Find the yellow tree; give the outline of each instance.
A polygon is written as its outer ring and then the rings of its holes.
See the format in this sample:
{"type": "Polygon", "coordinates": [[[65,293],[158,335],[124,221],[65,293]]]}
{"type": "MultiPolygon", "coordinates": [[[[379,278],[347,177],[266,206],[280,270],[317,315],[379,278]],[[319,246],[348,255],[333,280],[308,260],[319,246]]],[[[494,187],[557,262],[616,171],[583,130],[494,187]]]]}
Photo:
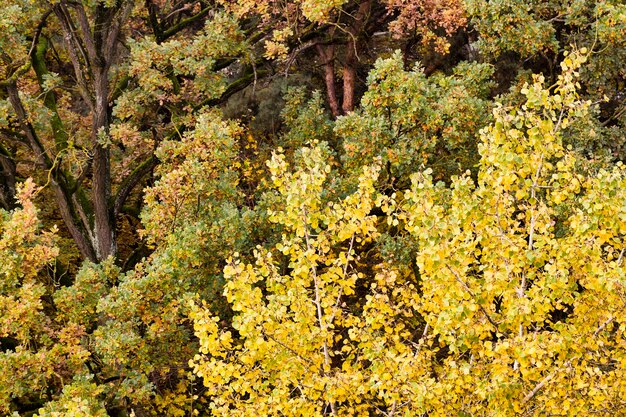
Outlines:
{"type": "Polygon", "coordinates": [[[619,322],[624,313],[624,238],[626,214],[624,203],[625,168],[618,164],[612,171],[584,172],[585,160],[567,146],[568,135],[582,129],[590,104],[579,100],[576,91],[576,73],[585,57],[574,53],[563,60],[562,71],[556,84],[546,89],[540,76],[522,90],[527,102],[519,108],[494,110],[496,122],[482,132],[481,161],[477,184],[468,177],[456,178],[450,187],[433,183],[427,172],[415,175],[401,219],[420,244],[417,260],[421,273],[422,291],[419,310],[439,342],[450,352],[435,368],[437,383],[431,393],[432,415],[449,415],[453,412],[468,415],[619,415],[624,409],[626,355],[623,324],[619,322]]]}
{"type": "Polygon", "coordinates": [[[496,107],[495,123],[481,132],[481,160],[477,182],[466,176],[454,178],[450,186],[434,182],[428,171],[414,175],[412,190],[388,197],[373,191],[378,167],[366,167],[355,192],[344,199],[332,197],[331,169],[323,147],[305,148],[293,173],[279,154],[269,163],[275,188],[276,207],[269,218],[283,228],[283,240],[270,250],[257,249],[255,264],[245,264],[235,254],[225,269],[225,295],[235,314],[231,324],[225,324],[204,307],[194,306],[192,314],[202,350],[192,363],[208,390],[214,415],[462,415],[619,415],[624,410],[626,357],[624,330],[624,234],[626,230],[625,173],[621,164],[610,171],[588,172],[584,158],[568,149],[569,136],[583,129],[590,104],[577,98],[575,76],[585,56],[573,53],[565,58],[557,84],[546,88],[540,76],[524,88],[525,104],[515,108],[496,107]],[[420,277],[401,274],[390,259],[379,259],[376,266],[368,258],[383,223],[369,214],[379,204],[389,225],[405,229],[420,243],[416,257],[420,277]]]}
{"type": "Polygon", "coordinates": [[[369,266],[359,256],[377,235],[377,218],[369,214],[376,202],[375,184],[379,166],[365,167],[357,190],[344,198],[329,198],[324,194],[332,177],[327,147],[319,144],[311,148],[302,148],[296,170],[290,173],[283,155],[275,155],[269,164],[276,193],[275,210],[271,210],[269,219],[283,229],[282,239],[271,250],[257,249],[254,264],[244,264],[235,253],[225,269],[225,295],[235,313],[230,329],[220,329],[219,322],[206,308],[194,307],[193,317],[202,352],[193,362],[196,372],[202,377],[215,415],[369,415],[379,409],[391,409],[399,403],[401,395],[398,381],[391,378],[400,362],[407,373],[401,380],[427,378],[425,367],[415,366],[421,356],[416,356],[412,344],[403,343],[420,324],[413,313],[415,287],[385,265],[369,266]]]}

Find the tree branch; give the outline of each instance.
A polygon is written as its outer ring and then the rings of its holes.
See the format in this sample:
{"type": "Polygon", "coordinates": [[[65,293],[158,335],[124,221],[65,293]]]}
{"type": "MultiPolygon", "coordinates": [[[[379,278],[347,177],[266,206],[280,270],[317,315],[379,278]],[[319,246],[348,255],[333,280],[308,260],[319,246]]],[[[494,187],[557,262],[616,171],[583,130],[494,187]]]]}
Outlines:
{"type": "Polygon", "coordinates": [[[103,45],[105,54],[104,59],[109,66],[114,57],[116,49],[115,47],[119,37],[123,23],[125,22],[132,9],[133,3],[132,1],[126,1],[120,8],[113,18],[103,45]]]}
{"type": "Polygon", "coordinates": [[[158,160],[156,156],[152,155],[136,167],[131,174],[127,176],[120,186],[113,204],[113,216],[116,217],[120,212],[123,205],[132,191],[144,176],[148,174],[157,164],[158,160]]]}
{"type": "Polygon", "coordinates": [[[161,36],[160,43],[166,40],[170,37],[174,35],[182,30],[192,23],[200,19],[206,15],[213,7],[210,6],[203,9],[195,15],[188,18],[182,20],[173,26],[163,31],[161,36]]]}
{"type": "Polygon", "coordinates": [[[18,78],[25,73],[32,67],[30,61],[28,61],[22,65],[15,70],[7,79],[0,81],[0,88],[6,88],[16,83],[18,78]]]}
{"type": "MultiPolygon", "coordinates": [[[[98,53],[95,42],[89,23],[85,10],[81,2],[71,3],[71,4],[77,12],[78,22],[83,36],[82,37],[90,61],[93,65],[99,60],[98,53]]],[[[62,4],[66,4],[63,1],[62,4]]]]}
{"type": "Polygon", "coordinates": [[[80,221],[77,219],[75,207],[70,198],[67,185],[63,176],[57,174],[58,170],[53,170],[54,166],[53,162],[38,138],[34,128],[30,122],[25,109],[19,96],[18,89],[14,83],[6,87],[9,96],[9,100],[26,135],[29,145],[37,160],[43,167],[51,173],[50,182],[55,193],[60,212],[66,226],[83,257],[92,261],[96,261],[95,251],[91,245],[85,230],[80,227],[80,221]]]}
{"type": "Polygon", "coordinates": [[[58,17],[64,32],[64,38],[68,52],[74,71],[81,95],[92,111],[94,106],[94,99],[91,94],[84,75],[82,65],[77,50],[83,58],[85,65],[89,65],[88,57],[80,41],[77,37],[67,9],[60,3],[54,7],[54,11],[57,16],[58,17]]]}
{"type": "MultiPolygon", "coordinates": [[[[463,286],[474,300],[477,298],[471,289],[468,284],[463,281],[456,271],[453,270],[450,266],[446,265],[446,266],[455,277],[457,281],[463,285],[463,286]]],[[[484,315],[487,319],[494,327],[497,332],[498,329],[498,325],[491,317],[481,304],[477,303],[479,308],[484,315]]]]}
{"type": "Polygon", "coordinates": [[[44,56],[48,47],[48,42],[45,37],[38,42],[34,52],[31,56],[32,65],[38,80],[40,89],[44,92],[44,97],[43,101],[45,106],[52,112],[52,116],[50,120],[50,124],[53,132],[57,152],[61,151],[67,147],[67,142],[68,136],[58,112],[55,95],[49,92],[45,93],[43,87],[44,76],[49,73],[46,66],[44,56]]]}

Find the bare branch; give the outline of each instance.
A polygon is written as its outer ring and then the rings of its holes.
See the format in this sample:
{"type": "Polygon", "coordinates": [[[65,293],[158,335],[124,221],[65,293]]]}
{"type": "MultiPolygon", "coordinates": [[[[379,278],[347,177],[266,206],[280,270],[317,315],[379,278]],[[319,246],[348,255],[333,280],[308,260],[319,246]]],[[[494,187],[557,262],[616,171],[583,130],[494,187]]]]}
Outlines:
{"type": "Polygon", "coordinates": [[[128,16],[132,10],[133,5],[133,1],[126,1],[122,6],[111,23],[109,30],[103,45],[104,49],[106,63],[109,66],[115,54],[115,46],[119,38],[119,37],[123,23],[127,20],[128,16]]]}
{"type": "Polygon", "coordinates": [[[87,55],[80,41],[77,37],[68,11],[62,3],[55,6],[54,11],[58,18],[63,28],[64,38],[68,51],[69,55],[74,71],[79,89],[83,98],[93,112],[94,106],[94,99],[89,91],[88,85],[84,75],[83,68],[78,52],[80,53],[87,67],[89,63],[87,55]]]}
{"type": "Polygon", "coordinates": [[[89,23],[88,18],[81,1],[75,3],[71,3],[76,11],[81,32],[82,32],[82,38],[84,43],[90,60],[92,64],[98,63],[98,53],[92,32],[89,23]]]}
{"type": "MultiPolygon", "coordinates": [[[[467,283],[463,281],[457,272],[452,269],[449,265],[445,265],[453,274],[458,282],[461,283],[471,296],[471,297],[475,299],[476,297],[475,295],[467,283]]],[[[495,330],[498,330],[498,326],[496,322],[495,322],[484,308],[482,305],[477,303],[479,308],[481,311],[485,316],[490,323],[494,326],[495,330]]]]}
{"type": "Polygon", "coordinates": [[[599,328],[594,331],[593,335],[594,337],[596,336],[606,328],[606,326],[610,324],[616,318],[612,316],[604,322],[599,328]]]}

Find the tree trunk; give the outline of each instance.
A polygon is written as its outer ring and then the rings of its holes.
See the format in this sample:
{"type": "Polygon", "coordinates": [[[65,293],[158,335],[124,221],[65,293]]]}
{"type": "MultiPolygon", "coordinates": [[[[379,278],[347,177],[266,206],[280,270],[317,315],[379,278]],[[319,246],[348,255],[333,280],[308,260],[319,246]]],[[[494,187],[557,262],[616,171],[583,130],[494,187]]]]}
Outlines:
{"type": "Polygon", "coordinates": [[[92,141],[94,146],[93,163],[92,193],[94,216],[94,245],[98,258],[102,260],[116,253],[114,218],[112,218],[112,208],[109,203],[111,199],[110,158],[109,150],[106,144],[101,143],[100,136],[109,134],[108,97],[108,81],[106,68],[97,68],[94,82],[95,86],[95,101],[93,121],[92,141]]]}
{"type": "Polygon", "coordinates": [[[327,45],[317,44],[317,50],[324,68],[324,79],[328,97],[328,101],[331,112],[334,117],[337,117],[341,115],[341,111],[337,97],[336,88],[334,69],[334,45],[327,45]]]}
{"type": "Polygon", "coordinates": [[[342,109],[344,113],[352,112],[355,107],[355,93],[358,58],[357,52],[360,47],[360,37],[368,21],[371,10],[372,0],[366,0],[360,4],[353,23],[348,29],[349,37],[346,48],[345,59],[343,69],[343,94],[342,109]]]}
{"type": "Polygon", "coordinates": [[[89,235],[88,231],[82,228],[81,221],[74,208],[68,188],[61,174],[57,175],[57,170],[37,136],[34,128],[28,120],[27,115],[20,98],[18,90],[15,84],[8,84],[7,89],[9,100],[16,114],[21,127],[25,134],[32,152],[36,157],[39,164],[50,173],[50,184],[54,191],[57,203],[59,207],[61,216],[69,232],[76,244],[83,258],[96,262],[98,259],[95,252],[88,237],[89,235]]]}
{"type": "Polygon", "coordinates": [[[343,70],[343,92],[342,111],[346,114],[354,110],[355,104],[354,102],[355,98],[356,72],[357,59],[355,50],[356,46],[356,42],[352,39],[347,43],[346,58],[343,70]]]}
{"type": "Polygon", "coordinates": [[[0,174],[1,178],[0,185],[0,204],[4,210],[10,210],[15,207],[16,179],[16,165],[10,153],[0,145],[0,165],[1,169],[0,174]]]}
{"type": "Polygon", "coordinates": [[[113,7],[97,4],[92,25],[82,3],[69,3],[62,0],[56,10],[57,15],[61,21],[69,54],[77,79],[84,86],[81,90],[84,99],[90,106],[92,113],[92,121],[91,144],[93,153],[91,191],[91,210],[84,210],[89,229],[89,237],[97,259],[103,260],[110,256],[115,256],[117,251],[113,202],[111,196],[111,177],[110,154],[106,140],[110,128],[109,109],[109,69],[115,57],[116,48],[121,28],[132,7],[132,1],[122,1],[113,7]],[[71,8],[75,14],[69,13],[71,8]]]}

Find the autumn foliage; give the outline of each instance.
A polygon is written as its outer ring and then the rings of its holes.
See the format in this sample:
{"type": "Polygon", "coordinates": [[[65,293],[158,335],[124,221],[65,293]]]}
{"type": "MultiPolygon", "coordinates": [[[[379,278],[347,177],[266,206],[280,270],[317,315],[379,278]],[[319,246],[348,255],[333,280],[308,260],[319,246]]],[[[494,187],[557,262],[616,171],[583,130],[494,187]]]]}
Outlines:
{"type": "Polygon", "coordinates": [[[626,409],[626,266],[626,166],[624,63],[626,47],[626,6],[616,1],[353,0],[85,1],[10,0],[0,14],[0,416],[103,416],[620,416],[626,409]]]}
{"type": "Polygon", "coordinates": [[[340,200],[323,201],[323,186],[331,170],[319,145],[301,151],[299,163],[292,174],[279,154],[269,163],[273,183],[285,205],[269,219],[283,226],[282,240],[270,250],[256,249],[253,264],[231,257],[225,269],[225,295],[235,313],[231,329],[225,329],[204,309],[194,307],[193,316],[202,354],[194,359],[194,371],[201,376],[212,400],[212,413],[250,415],[484,415],[495,409],[500,416],[524,413],[576,414],[617,413],[624,408],[624,329],[614,322],[624,312],[621,228],[623,165],[583,178],[574,173],[575,156],[567,148],[562,131],[587,113],[589,104],[580,100],[573,86],[575,72],[584,58],[575,54],[563,60],[563,72],[549,93],[540,77],[520,91],[527,99],[520,109],[495,108],[493,124],[481,131],[480,160],[477,183],[467,175],[452,178],[452,184],[434,183],[430,169],[412,176],[412,186],[402,197],[378,194],[374,187],[381,165],[364,168],[357,190],[340,200]],[[377,237],[386,222],[404,229],[417,243],[418,276],[404,276],[388,258],[375,265],[362,266],[361,249],[377,237]],[[386,220],[370,215],[374,205],[384,209],[386,220]],[[589,202],[604,194],[603,202],[589,202]]]}

